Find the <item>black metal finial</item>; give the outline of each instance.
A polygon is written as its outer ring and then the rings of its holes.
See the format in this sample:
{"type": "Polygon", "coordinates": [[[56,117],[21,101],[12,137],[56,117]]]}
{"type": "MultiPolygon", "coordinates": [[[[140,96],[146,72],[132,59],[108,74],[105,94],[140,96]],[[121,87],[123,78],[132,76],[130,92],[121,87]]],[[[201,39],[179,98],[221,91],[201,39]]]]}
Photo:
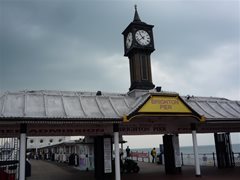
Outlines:
{"type": "Polygon", "coordinates": [[[137,22],[135,21],[140,22],[141,22],[140,18],[138,14],[137,7],[136,3],[134,6],[135,10],[134,19],[133,21],[137,22]]]}

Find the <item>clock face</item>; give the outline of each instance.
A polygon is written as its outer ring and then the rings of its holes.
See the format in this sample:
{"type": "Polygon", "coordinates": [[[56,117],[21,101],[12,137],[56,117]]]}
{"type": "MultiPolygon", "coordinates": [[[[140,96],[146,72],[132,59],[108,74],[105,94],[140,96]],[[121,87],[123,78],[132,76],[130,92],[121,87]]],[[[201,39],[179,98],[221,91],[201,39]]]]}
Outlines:
{"type": "Polygon", "coordinates": [[[138,30],[135,34],[135,38],[136,40],[140,45],[145,46],[149,45],[151,41],[150,36],[145,30],[138,30]]]}
{"type": "Polygon", "coordinates": [[[126,39],[126,47],[127,49],[130,48],[132,44],[133,36],[131,32],[129,32],[126,39]]]}

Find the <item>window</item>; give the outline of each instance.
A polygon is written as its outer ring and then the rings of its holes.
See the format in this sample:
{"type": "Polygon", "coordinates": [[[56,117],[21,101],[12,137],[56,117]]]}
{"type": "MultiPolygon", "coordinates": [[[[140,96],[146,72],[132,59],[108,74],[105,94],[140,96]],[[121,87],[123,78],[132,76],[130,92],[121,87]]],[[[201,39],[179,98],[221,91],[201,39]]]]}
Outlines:
{"type": "Polygon", "coordinates": [[[43,139],[40,139],[40,143],[43,143],[43,139]]]}

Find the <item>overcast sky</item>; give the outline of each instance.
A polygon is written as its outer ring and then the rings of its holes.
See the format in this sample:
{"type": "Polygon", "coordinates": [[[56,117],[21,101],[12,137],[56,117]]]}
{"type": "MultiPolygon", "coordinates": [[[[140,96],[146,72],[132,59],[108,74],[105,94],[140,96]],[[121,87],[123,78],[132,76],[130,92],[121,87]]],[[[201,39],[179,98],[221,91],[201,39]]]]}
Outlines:
{"type": "Polygon", "coordinates": [[[75,0],[38,0],[34,1],[26,0],[0,0],[0,92],[8,91],[29,90],[46,90],[95,91],[100,90],[108,92],[127,93],[130,86],[129,66],[127,57],[123,57],[123,38],[121,34],[127,25],[133,20],[134,10],[134,4],[138,4],[138,10],[141,20],[154,26],[154,39],[156,51],[152,55],[152,69],[153,83],[158,86],[162,86],[163,90],[179,92],[181,95],[210,96],[224,97],[234,100],[240,99],[240,11],[240,4],[238,0],[197,0],[141,1],[137,0],[131,1],[75,0]]]}

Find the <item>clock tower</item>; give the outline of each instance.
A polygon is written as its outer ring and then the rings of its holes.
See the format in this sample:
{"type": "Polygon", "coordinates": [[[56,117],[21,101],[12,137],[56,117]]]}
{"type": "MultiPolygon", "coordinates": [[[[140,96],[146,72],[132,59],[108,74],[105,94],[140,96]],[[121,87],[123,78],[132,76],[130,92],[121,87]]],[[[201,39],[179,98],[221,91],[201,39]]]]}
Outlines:
{"type": "Polygon", "coordinates": [[[135,12],[133,21],[131,22],[123,32],[124,40],[124,56],[127,56],[129,59],[130,71],[131,85],[129,89],[130,91],[135,89],[139,89],[148,90],[152,89],[156,86],[152,83],[151,62],[150,55],[155,49],[154,50],[153,34],[152,30],[153,26],[145,23],[141,21],[137,11],[137,8],[135,4],[135,12]]]}

